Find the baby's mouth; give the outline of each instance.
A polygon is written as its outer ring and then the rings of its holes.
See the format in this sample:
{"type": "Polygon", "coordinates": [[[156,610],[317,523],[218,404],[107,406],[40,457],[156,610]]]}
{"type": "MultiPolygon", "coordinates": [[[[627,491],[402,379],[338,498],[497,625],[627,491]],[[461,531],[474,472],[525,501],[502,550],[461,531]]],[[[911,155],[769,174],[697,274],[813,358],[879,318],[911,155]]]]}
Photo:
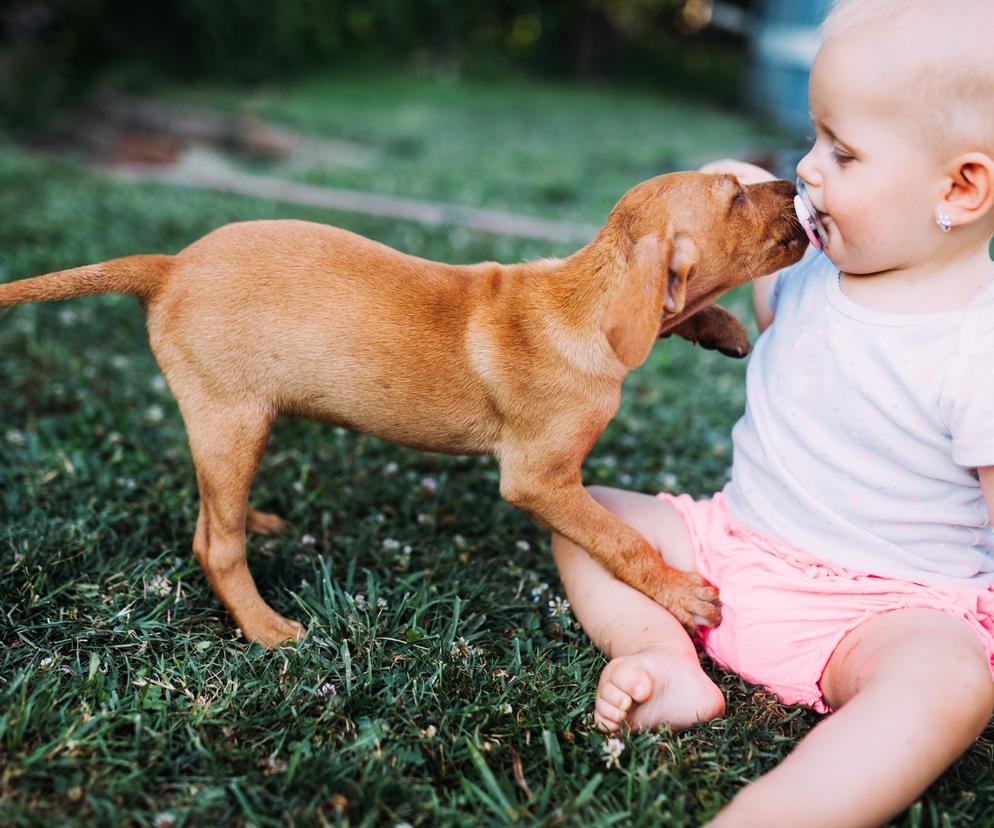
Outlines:
{"type": "Polygon", "coordinates": [[[798,178],[796,183],[797,194],[794,199],[794,206],[796,215],[810,242],[818,250],[824,249],[828,244],[828,233],[823,221],[826,215],[815,208],[807,192],[805,184],[798,178]]]}

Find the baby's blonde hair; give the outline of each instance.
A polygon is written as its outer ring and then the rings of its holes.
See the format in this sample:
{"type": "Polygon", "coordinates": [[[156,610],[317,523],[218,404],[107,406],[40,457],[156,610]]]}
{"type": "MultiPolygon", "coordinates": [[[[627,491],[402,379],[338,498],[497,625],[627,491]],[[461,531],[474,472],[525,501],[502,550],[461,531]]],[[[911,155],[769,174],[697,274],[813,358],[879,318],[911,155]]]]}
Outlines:
{"type": "Polygon", "coordinates": [[[994,33],[994,0],[835,0],[822,28],[826,42],[882,28],[880,44],[894,51],[904,73],[901,89],[895,91],[942,151],[978,150],[994,154],[994,60],[991,56],[991,38],[994,33]]]}

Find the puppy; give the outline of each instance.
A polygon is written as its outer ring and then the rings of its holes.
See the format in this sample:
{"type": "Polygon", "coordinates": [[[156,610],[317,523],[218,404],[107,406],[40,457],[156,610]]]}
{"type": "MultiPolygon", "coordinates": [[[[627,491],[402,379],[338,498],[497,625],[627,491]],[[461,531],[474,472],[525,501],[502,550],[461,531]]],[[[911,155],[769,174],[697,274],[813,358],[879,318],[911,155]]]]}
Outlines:
{"type": "Polygon", "coordinates": [[[594,501],[581,484],[581,462],[619,407],[623,377],[645,360],[657,336],[675,334],[739,357],[749,352],[748,336],[730,313],[710,304],[720,294],[750,278],[769,273],[800,259],[807,241],[792,212],[793,185],[783,180],[741,187],[733,177],[681,172],[644,181],[622,196],[594,241],[570,257],[507,265],[492,262],[458,267],[417,258],[335,227],[300,221],[259,221],[224,225],[175,255],[133,256],[0,285],[0,306],[110,292],[134,294],[146,311],[150,345],[185,420],[201,497],[193,549],[211,587],[248,639],[268,647],[304,635],[301,625],[274,612],[261,598],[246,563],[245,530],[279,531],[283,521],[248,507],[249,491],[275,418],[286,415],[313,418],[417,449],[460,454],[491,454],[499,460],[501,496],[587,550],[606,570],[662,604],[688,629],[720,621],[716,591],[696,574],[670,569],[642,536],[594,501]]]}

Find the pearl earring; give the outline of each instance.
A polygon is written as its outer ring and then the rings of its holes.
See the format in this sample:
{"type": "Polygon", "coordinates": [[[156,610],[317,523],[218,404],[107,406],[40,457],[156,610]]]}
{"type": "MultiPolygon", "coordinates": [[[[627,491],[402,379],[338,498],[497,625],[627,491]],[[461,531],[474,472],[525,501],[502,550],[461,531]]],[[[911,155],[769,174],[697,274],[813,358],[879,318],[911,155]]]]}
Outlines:
{"type": "Polygon", "coordinates": [[[935,217],[935,222],[936,224],[942,232],[949,232],[952,225],[951,217],[944,211],[939,211],[935,217]]]}

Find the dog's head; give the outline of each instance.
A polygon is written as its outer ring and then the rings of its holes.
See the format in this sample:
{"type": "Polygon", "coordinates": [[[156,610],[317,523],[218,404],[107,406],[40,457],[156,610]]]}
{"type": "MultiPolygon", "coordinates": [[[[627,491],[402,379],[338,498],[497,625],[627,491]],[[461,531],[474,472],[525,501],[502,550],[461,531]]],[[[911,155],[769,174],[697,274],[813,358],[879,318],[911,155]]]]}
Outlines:
{"type": "Polygon", "coordinates": [[[608,324],[611,343],[627,365],[639,364],[647,355],[656,334],[683,320],[731,288],[794,263],[802,257],[808,241],[793,211],[794,184],[781,180],[743,186],[732,176],[689,172],[669,174],[645,181],[628,191],[612,210],[602,233],[623,260],[622,276],[634,288],[618,292],[620,305],[608,313],[618,324],[608,324]]]}

